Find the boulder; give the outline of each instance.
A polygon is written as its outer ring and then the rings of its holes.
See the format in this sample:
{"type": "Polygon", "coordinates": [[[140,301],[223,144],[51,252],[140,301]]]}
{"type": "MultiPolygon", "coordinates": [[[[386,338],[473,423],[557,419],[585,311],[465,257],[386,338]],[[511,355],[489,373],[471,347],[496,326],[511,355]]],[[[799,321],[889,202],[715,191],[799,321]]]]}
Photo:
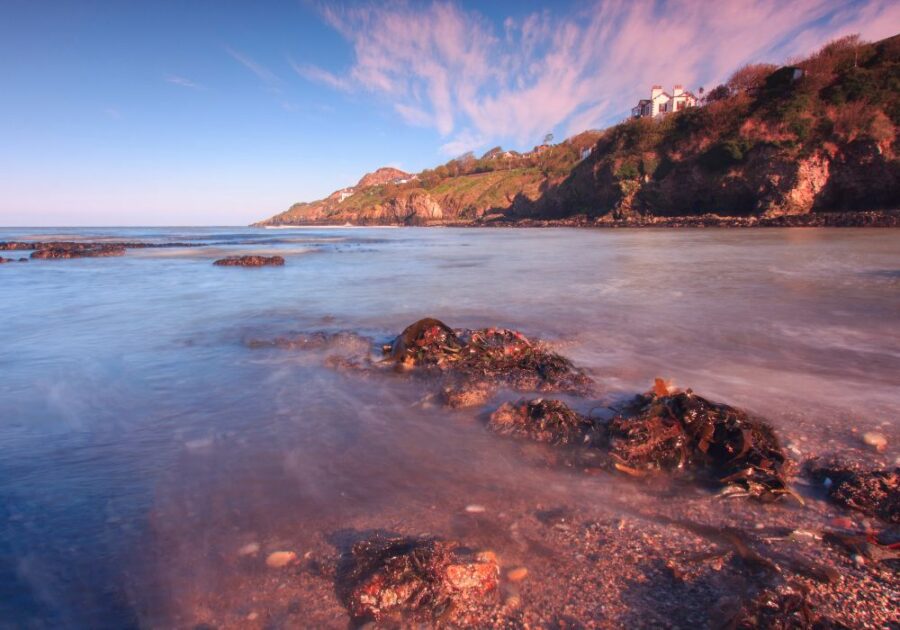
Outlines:
{"type": "Polygon", "coordinates": [[[462,549],[458,544],[427,537],[375,537],[354,544],[338,576],[338,588],[352,617],[357,621],[372,620],[376,622],[387,620],[434,624],[445,622],[464,623],[471,609],[496,599],[499,580],[499,569],[495,555],[489,552],[476,553],[462,549]]]}

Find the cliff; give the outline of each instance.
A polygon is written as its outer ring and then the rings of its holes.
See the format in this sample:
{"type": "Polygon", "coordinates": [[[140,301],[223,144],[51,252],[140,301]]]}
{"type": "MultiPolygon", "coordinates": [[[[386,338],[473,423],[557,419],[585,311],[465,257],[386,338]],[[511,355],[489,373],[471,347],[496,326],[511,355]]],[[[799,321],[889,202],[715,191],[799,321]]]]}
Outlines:
{"type": "Polygon", "coordinates": [[[830,43],[816,54],[789,67],[755,65],[742,68],[727,83],[708,92],[702,106],[655,118],[632,119],[601,132],[586,132],[558,144],[522,154],[493,149],[477,160],[471,154],[413,176],[386,168],[364,177],[355,188],[337,192],[325,200],[297,205],[261,224],[324,223],[387,224],[450,224],[531,223],[550,220],[644,225],[679,217],[716,216],[759,223],[791,224],[792,217],[832,214],[832,219],[797,219],[794,223],[831,224],[839,213],[900,209],[900,167],[895,133],[900,123],[900,35],[873,44],[850,37],[830,43]]]}

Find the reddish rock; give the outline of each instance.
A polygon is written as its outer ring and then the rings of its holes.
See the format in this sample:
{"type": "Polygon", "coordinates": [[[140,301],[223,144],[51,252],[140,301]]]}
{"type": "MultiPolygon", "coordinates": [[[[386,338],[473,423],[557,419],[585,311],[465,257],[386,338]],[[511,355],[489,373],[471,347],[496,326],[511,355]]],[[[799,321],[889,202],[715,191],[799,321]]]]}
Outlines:
{"type": "Polygon", "coordinates": [[[462,379],[444,386],[441,391],[441,398],[444,405],[454,409],[477,407],[483,406],[491,399],[496,392],[496,388],[489,383],[475,379],[462,379]]]}
{"type": "Polygon", "coordinates": [[[472,610],[496,597],[499,580],[499,569],[495,555],[489,552],[477,553],[465,551],[455,543],[428,538],[397,537],[391,538],[377,536],[353,545],[345,570],[339,577],[338,590],[342,593],[351,616],[358,621],[369,620],[380,621],[388,619],[431,624],[449,621],[464,623],[472,610]]]}
{"type": "Polygon", "coordinates": [[[285,262],[284,258],[280,256],[271,256],[245,255],[243,256],[231,256],[215,261],[213,265],[222,266],[261,267],[262,266],[283,266],[285,262]]]}

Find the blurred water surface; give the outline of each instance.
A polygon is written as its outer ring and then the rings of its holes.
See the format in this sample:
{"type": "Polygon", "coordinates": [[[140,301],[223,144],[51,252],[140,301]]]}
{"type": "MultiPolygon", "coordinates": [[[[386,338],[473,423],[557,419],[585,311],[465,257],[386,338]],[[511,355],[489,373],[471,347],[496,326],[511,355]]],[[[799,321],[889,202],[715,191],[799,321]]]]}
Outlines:
{"type": "Polygon", "coordinates": [[[199,550],[210,531],[264,529],[276,506],[280,523],[344,516],[346,511],[448,500],[480,484],[496,493],[527,493],[542,485],[541,475],[517,476],[519,461],[476,423],[459,422],[459,414],[422,408],[415,386],[398,379],[360,378],[332,371],[313,353],[248,347],[246,341],[299,332],[351,330],[382,342],[419,317],[436,316],[454,327],[502,325],[548,339],[593,374],[611,401],[646,389],[656,375],[766,416],[784,436],[812,451],[859,449],[858,432],[875,429],[887,434],[893,459],[900,432],[900,233],[894,230],[759,229],[755,230],[393,229],[91,228],[83,229],[1,229],[0,240],[76,239],[198,243],[205,246],[130,250],[125,257],[32,262],[0,266],[0,370],[0,626],[125,626],[139,624],[148,607],[164,605],[167,578],[146,567],[149,541],[173,530],[199,550]],[[239,253],[280,254],[288,260],[284,268],[214,268],[214,258],[239,253]]]}

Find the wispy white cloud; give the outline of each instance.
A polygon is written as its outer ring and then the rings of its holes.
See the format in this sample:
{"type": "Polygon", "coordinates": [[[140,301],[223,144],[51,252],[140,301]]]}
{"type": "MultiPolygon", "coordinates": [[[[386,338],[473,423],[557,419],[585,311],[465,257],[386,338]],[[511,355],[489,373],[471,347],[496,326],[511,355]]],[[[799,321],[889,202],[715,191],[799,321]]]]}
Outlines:
{"type": "Polygon", "coordinates": [[[270,87],[274,87],[281,83],[280,78],[273,72],[244,54],[237,51],[227,46],[226,50],[230,56],[250,71],[270,87]]]}
{"type": "Polygon", "coordinates": [[[345,77],[341,77],[317,66],[310,64],[299,64],[289,57],[288,61],[293,70],[300,76],[310,81],[323,84],[335,89],[346,91],[351,88],[351,81],[345,77]]]}
{"type": "Polygon", "coordinates": [[[714,4],[689,0],[600,0],[562,16],[545,10],[495,24],[480,14],[451,3],[412,4],[400,1],[382,5],[322,6],[322,18],[352,44],[355,62],[343,77],[312,66],[295,67],[303,77],[340,89],[362,89],[383,97],[408,124],[432,127],[448,139],[443,148],[452,154],[507,140],[522,144],[535,142],[545,133],[558,127],[569,133],[617,122],[653,83],[714,86],[742,64],[753,61],[781,61],[795,55],[806,54],[832,38],[857,31],[870,40],[892,34],[900,23],[900,4],[893,0],[720,0],[714,4]]]}
{"type": "Polygon", "coordinates": [[[187,78],[177,75],[169,74],[164,77],[165,81],[171,84],[195,90],[202,90],[206,87],[187,78]]]}

